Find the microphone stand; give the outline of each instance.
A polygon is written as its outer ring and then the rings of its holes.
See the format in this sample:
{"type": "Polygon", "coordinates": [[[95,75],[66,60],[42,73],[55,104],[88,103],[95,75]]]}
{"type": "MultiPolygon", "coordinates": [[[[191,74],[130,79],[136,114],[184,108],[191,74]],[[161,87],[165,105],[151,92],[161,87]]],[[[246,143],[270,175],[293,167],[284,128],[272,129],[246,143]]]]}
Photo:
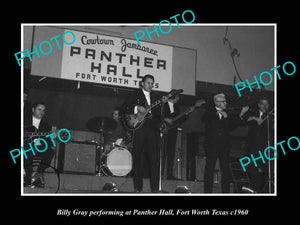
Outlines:
{"type": "MultiPolygon", "coordinates": [[[[161,127],[159,129],[160,142],[159,151],[159,192],[165,192],[167,191],[163,191],[162,188],[162,158],[164,148],[164,144],[165,140],[163,139],[165,139],[164,134],[161,127]]],[[[164,109],[164,104],[166,104],[162,102],[161,105],[161,117],[162,121],[164,118],[163,114],[164,115],[163,111],[164,109]]]]}
{"type": "Polygon", "coordinates": [[[162,191],[162,171],[163,173],[162,168],[162,154],[164,143],[164,136],[162,131],[161,130],[160,128],[160,145],[159,152],[160,150],[159,154],[160,153],[159,159],[160,157],[159,164],[159,191],[162,191]]]}
{"type": "Polygon", "coordinates": [[[102,159],[104,150],[104,135],[102,127],[100,130],[100,136],[99,145],[98,143],[96,147],[98,155],[97,160],[98,158],[98,161],[99,159],[97,167],[98,166],[97,170],[98,169],[96,176],[101,176],[105,175],[103,173],[103,163],[102,159]]]}
{"type": "MultiPolygon", "coordinates": [[[[272,190],[272,188],[271,184],[275,185],[274,184],[274,183],[271,178],[271,162],[272,161],[268,160],[268,182],[267,180],[268,190],[270,194],[272,190]]],[[[270,116],[268,112],[267,117],[267,138],[268,146],[270,146],[270,121],[269,116],[270,116]]],[[[268,157],[271,158],[270,148],[269,150],[268,148],[268,157]]]]}

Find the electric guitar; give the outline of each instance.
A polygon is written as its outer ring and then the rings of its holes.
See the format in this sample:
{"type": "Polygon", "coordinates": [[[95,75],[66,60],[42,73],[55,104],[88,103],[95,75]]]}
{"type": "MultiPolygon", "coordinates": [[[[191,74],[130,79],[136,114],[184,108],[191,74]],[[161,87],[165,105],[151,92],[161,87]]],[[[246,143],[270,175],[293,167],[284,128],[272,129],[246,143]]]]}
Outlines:
{"type": "MultiPolygon", "coordinates": [[[[52,133],[53,133],[57,133],[53,131],[43,132],[39,132],[37,128],[35,126],[31,125],[24,127],[24,144],[32,143],[35,138],[39,138],[44,137],[52,133]]],[[[65,140],[69,138],[69,136],[67,132],[65,131],[61,131],[59,137],[60,135],[60,139],[65,140]]],[[[56,140],[58,139],[57,134],[55,134],[54,137],[55,137],[54,140],[56,140]]]]}
{"type": "Polygon", "coordinates": [[[162,133],[167,133],[169,129],[175,128],[176,126],[175,122],[181,118],[186,115],[188,115],[193,112],[194,112],[195,109],[200,108],[204,103],[205,105],[206,101],[202,99],[198,100],[197,100],[195,104],[184,111],[182,112],[178,115],[171,119],[169,118],[165,118],[162,123],[160,127],[162,133]]]}
{"type": "Polygon", "coordinates": [[[151,118],[151,114],[149,112],[155,107],[161,104],[164,97],[168,99],[184,91],[181,89],[178,90],[175,90],[164,96],[150,105],[145,107],[146,108],[145,112],[137,112],[137,114],[125,114],[123,119],[124,123],[124,124],[128,130],[132,130],[130,131],[136,130],[142,127],[146,118],[151,118]]]}
{"type": "Polygon", "coordinates": [[[33,141],[34,138],[44,137],[52,133],[53,132],[39,132],[37,128],[32,125],[24,127],[24,143],[28,143],[27,144],[33,141]]]}

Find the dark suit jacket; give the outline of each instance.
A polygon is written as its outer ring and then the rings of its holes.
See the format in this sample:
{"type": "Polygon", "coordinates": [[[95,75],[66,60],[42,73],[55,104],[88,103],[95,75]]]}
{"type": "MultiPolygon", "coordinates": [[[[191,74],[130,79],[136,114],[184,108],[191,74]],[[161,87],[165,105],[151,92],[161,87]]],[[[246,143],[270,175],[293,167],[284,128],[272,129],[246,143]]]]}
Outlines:
{"type": "MultiPolygon", "coordinates": [[[[181,113],[178,103],[174,104],[174,111],[175,112],[171,113],[170,108],[168,103],[165,103],[163,109],[163,117],[166,118],[171,118],[171,119],[175,117],[181,113]]],[[[185,115],[183,116],[175,122],[175,124],[171,127],[177,127],[187,120],[189,116],[185,115]]]]}
{"type": "Polygon", "coordinates": [[[168,102],[164,104],[163,111],[163,116],[166,118],[174,118],[176,116],[180,113],[180,110],[178,104],[174,104],[174,111],[175,112],[171,113],[170,108],[168,102]]]}
{"type": "MultiPolygon", "coordinates": [[[[135,106],[146,106],[147,102],[146,98],[142,90],[140,89],[130,94],[126,99],[122,106],[122,110],[123,109],[125,114],[133,114],[135,106]]],[[[158,128],[159,123],[161,118],[161,107],[159,106],[157,106],[151,109],[151,111],[152,116],[151,123],[153,128],[158,128]]],[[[150,91],[150,98],[151,104],[155,102],[155,101],[159,99],[159,96],[152,91],[151,93],[150,91]]]]}
{"type": "MultiPolygon", "coordinates": [[[[39,127],[38,131],[41,132],[50,132],[52,128],[53,127],[42,119],[41,120],[39,126],[39,127]]],[[[28,119],[29,123],[26,125],[23,126],[25,127],[29,126],[33,126],[32,123],[32,116],[31,119],[28,119]]]]}
{"type": "Polygon", "coordinates": [[[31,124],[32,124],[32,107],[30,103],[31,102],[25,101],[24,104],[23,117],[24,125],[31,124]]]}
{"type": "MultiPolygon", "coordinates": [[[[258,150],[265,150],[263,149],[267,147],[267,134],[268,136],[267,129],[267,120],[265,120],[260,126],[255,120],[251,120],[253,121],[247,122],[248,128],[248,151],[253,152],[258,152],[258,150]]],[[[253,116],[255,117],[259,117],[259,110],[257,109],[255,109],[246,114],[243,118],[244,118],[244,121],[247,121],[249,117],[253,116]]],[[[264,116],[264,114],[262,118],[266,117],[264,116]]]]}
{"type": "Polygon", "coordinates": [[[226,118],[222,117],[221,121],[215,107],[212,107],[207,109],[202,118],[202,120],[205,125],[205,143],[204,145],[206,149],[218,147],[222,147],[229,150],[230,144],[230,132],[240,124],[243,122],[237,117],[235,117],[228,115],[228,117],[226,118]]]}

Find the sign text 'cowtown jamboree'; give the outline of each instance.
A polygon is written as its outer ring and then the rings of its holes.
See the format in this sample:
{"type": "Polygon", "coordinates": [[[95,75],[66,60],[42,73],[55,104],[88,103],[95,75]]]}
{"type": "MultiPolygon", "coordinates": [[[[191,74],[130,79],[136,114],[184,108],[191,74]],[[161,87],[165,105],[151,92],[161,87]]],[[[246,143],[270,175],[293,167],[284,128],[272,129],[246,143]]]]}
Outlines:
{"type": "Polygon", "coordinates": [[[153,75],[155,79],[154,89],[161,91],[168,91],[171,89],[172,73],[172,59],[173,47],[144,42],[139,45],[133,40],[103,35],[72,31],[76,37],[76,41],[71,45],[64,45],[63,52],[61,78],[73,80],[120,86],[138,88],[140,79],[147,74],[153,75]]]}

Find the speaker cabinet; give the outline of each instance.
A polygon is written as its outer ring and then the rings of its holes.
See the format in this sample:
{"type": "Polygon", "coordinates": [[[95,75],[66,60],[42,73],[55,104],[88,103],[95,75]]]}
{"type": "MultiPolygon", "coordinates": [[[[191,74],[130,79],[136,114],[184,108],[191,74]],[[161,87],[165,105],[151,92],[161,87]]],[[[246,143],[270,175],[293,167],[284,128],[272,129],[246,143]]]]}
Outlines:
{"type": "Polygon", "coordinates": [[[96,145],[94,144],[88,144],[69,142],[71,143],[69,143],[65,145],[64,162],[63,172],[66,173],[70,173],[89,174],[95,174],[96,170],[96,145]]]}

